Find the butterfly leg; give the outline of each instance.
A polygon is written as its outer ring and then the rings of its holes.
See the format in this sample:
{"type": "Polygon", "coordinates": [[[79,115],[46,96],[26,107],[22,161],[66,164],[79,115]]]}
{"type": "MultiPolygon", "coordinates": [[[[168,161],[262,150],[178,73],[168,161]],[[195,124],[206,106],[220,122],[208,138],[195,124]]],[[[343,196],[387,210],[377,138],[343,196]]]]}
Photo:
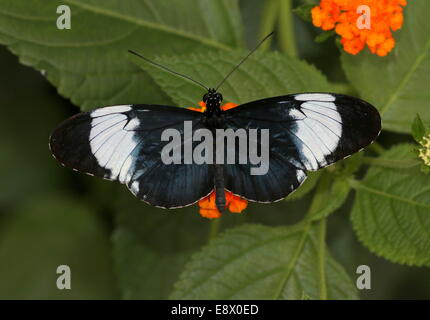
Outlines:
{"type": "Polygon", "coordinates": [[[222,212],[224,211],[226,204],[225,190],[224,173],[224,169],[222,164],[214,164],[214,179],[215,193],[216,197],[215,198],[215,203],[219,211],[222,212]]]}

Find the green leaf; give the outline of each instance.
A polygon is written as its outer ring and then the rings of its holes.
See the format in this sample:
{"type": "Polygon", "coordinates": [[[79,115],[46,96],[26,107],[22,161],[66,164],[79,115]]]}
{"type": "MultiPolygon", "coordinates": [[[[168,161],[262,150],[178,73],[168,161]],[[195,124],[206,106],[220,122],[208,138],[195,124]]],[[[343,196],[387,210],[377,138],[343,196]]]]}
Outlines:
{"type": "MultiPolygon", "coordinates": [[[[119,286],[123,299],[166,299],[170,293],[173,287],[173,283],[177,280],[179,274],[194,251],[190,249],[179,249],[177,252],[151,246],[147,241],[140,239],[138,234],[126,227],[121,226],[116,228],[113,238],[114,250],[114,255],[119,286]]],[[[158,235],[155,239],[165,244],[171,241],[178,241],[178,239],[172,240],[170,233],[158,235]]],[[[163,215],[162,213],[158,212],[154,214],[163,215]]],[[[147,211],[140,214],[146,215],[147,211]]],[[[175,217],[163,217],[171,219],[175,217]]],[[[205,231],[208,228],[204,226],[205,231]]]]}
{"type": "Polygon", "coordinates": [[[60,94],[71,99],[73,103],[88,109],[105,105],[135,103],[165,103],[170,101],[156,84],[130,60],[127,50],[132,49],[150,57],[161,54],[173,54],[200,51],[209,51],[229,49],[243,46],[241,22],[237,1],[233,0],[146,0],[139,1],[127,0],[30,0],[23,2],[12,0],[0,0],[0,43],[7,45],[11,51],[18,55],[22,63],[40,71],[44,70],[48,79],[58,90],[60,94]],[[56,12],[58,5],[68,5],[71,10],[71,30],[58,30],[55,22],[59,16],[56,12]]]}
{"type": "Polygon", "coordinates": [[[98,219],[94,211],[77,199],[54,194],[26,200],[2,221],[2,228],[0,236],[0,299],[109,299],[116,298],[115,281],[111,266],[109,239],[109,233],[105,226],[104,221],[98,219]],[[68,265],[71,270],[71,290],[58,290],[56,284],[58,275],[56,271],[59,265],[68,265]]]}
{"type": "Polygon", "coordinates": [[[4,47],[0,46],[0,69],[3,76],[0,81],[1,92],[0,97],[0,105],[6,109],[7,115],[0,117],[0,205],[1,209],[12,207],[22,202],[24,195],[46,194],[58,190],[68,172],[54,162],[48,150],[47,142],[50,132],[64,117],[63,109],[58,106],[69,106],[59,96],[53,95],[51,86],[44,81],[38,73],[18,65],[13,57],[4,47]],[[21,131],[18,126],[26,129],[21,131]],[[16,88],[20,88],[18,94],[16,88]]]}
{"type": "MultiPolygon", "coordinates": [[[[220,89],[224,97],[225,102],[241,103],[272,96],[311,91],[330,91],[331,87],[325,77],[314,67],[301,60],[275,52],[256,52],[242,65],[232,75],[220,89]]],[[[165,57],[156,58],[157,62],[163,64],[204,83],[209,87],[216,86],[237,64],[247,53],[243,51],[233,52],[211,52],[204,54],[194,54],[185,56],[165,57]]],[[[145,63],[140,64],[178,105],[187,107],[194,106],[201,100],[204,90],[191,82],[168,73],[145,63]]]]}
{"type": "Polygon", "coordinates": [[[310,172],[309,177],[297,191],[287,198],[294,200],[303,196],[313,189],[318,181],[320,180],[322,174],[329,176],[329,183],[324,191],[324,197],[327,201],[324,206],[311,215],[311,220],[318,220],[326,217],[341,207],[347,198],[348,195],[351,188],[347,180],[359,169],[362,162],[362,153],[358,153],[358,154],[339,162],[333,166],[322,171],[310,172]]]}
{"type": "MultiPolygon", "coordinates": [[[[354,182],[353,187],[358,190],[352,213],[352,222],[359,238],[371,251],[394,262],[411,265],[430,265],[430,176],[422,174],[416,166],[410,169],[392,169],[376,167],[372,167],[361,182],[354,182]]],[[[413,157],[413,146],[407,145],[398,145],[382,155],[381,159],[406,160],[413,157]]]]}
{"type": "Polygon", "coordinates": [[[347,198],[351,188],[346,179],[336,179],[330,186],[326,192],[326,195],[323,197],[327,200],[324,206],[311,215],[311,220],[318,220],[326,217],[341,207],[347,198]]]}
{"type": "MultiPolygon", "coordinates": [[[[171,298],[176,299],[301,299],[305,295],[312,299],[319,299],[319,287],[321,282],[317,247],[317,231],[315,227],[309,228],[304,226],[284,227],[268,227],[260,225],[245,225],[227,231],[192,257],[175,288],[171,298]]],[[[357,297],[355,288],[345,271],[327,254],[324,260],[324,266],[328,297],[330,299],[353,299],[357,297]]]]}
{"type": "MultiPolygon", "coordinates": [[[[357,172],[360,168],[363,163],[364,153],[365,152],[358,152],[349,157],[348,158],[338,162],[333,166],[336,177],[346,179],[348,178],[357,172]]],[[[330,167],[326,169],[328,170],[332,169],[330,167]]]]}
{"type": "Polygon", "coordinates": [[[322,172],[323,171],[316,171],[312,172],[309,172],[308,175],[307,179],[304,181],[302,185],[286,198],[286,200],[295,200],[300,199],[306,195],[311,191],[313,190],[317,183],[322,172]]]}
{"type": "Polygon", "coordinates": [[[412,135],[416,142],[420,143],[422,142],[422,138],[426,135],[427,130],[419,115],[420,114],[417,114],[412,124],[411,131],[412,129],[412,135]]]}
{"type": "Polygon", "coordinates": [[[425,174],[429,174],[430,172],[430,167],[427,166],[423,164],[421,167],[421,172],[425,174]]]}
{"type": "Polygon", "coordinates": [[[334,30],[329,30],[331,31],[326,31],[319,34],[315,37],[314,41],[317,43],[322,43],[328,40],[328,39],[336,34],[334,30]]]}
{"type": "Polygon", "coordinates": [[[396,48],[386,57],[381,57],[369,53],[368,48],[356,56],[343,53],[342,58],[343,66],[348,78],[359,92],[362,98],[367,100],[378,108],[382,116],[384,129],[405,133],[409,133],[411,123],[418,112],[425,122],[430,122],[430,109],[428,105],[430,98],[430,92],[428,88],[428,71],[430,67],[430,23],[430,0],[417,0],[409,1],[405,11],[405,20],[402,30],[393,33],[396,40],[396,48]]]}
{"type": "Polygon", "coordinates": [[[200,217],[198,213],[198,207],[194,206],[173,211],[154,208],[135,199],[126,190],[122,190],[120,201],[117,206],[116,227],[113,238],[115,263],[122,297],[126,299],[166,299],[171,292],[172,288],[190,255],[208,241],[209,220],[200,217]]]}
{"type": "MultiPolygon", "coordinates": [[[[173,287],[190,256],[208,242],[211,220],[203,218],[199,215],[199,206],[194,206],[173,210],[164,210],[150,206],[134,198],[126,188],[121,188],[118,201],[115,207],[116,214],[115,229],[112,240],[114,248],[113,252],[120,290],[124,299],[166,299],[171,293],[173,287]]],[[[222,219],[222,228],[233,226],[240,222],[241,215],[225,213],[222,219]]]]}

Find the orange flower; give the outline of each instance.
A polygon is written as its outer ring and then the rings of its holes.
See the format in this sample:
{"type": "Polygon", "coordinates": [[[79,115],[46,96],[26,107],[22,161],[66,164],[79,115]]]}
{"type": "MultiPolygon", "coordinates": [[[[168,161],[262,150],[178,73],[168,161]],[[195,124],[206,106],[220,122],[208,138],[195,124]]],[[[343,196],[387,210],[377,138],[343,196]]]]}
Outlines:
{"type": "MultiPolygon", "coordinates": [[[[206,218],[218,218],[221,216],[221,212],[217,208],[215,202],[215,191],[212,191],[208,196],[200,200],[199,200],[198,204],[200,208],[200,215],[206,218]]],[[[243,199],[229,191],[225,190],[226,203],[226,207],[230,212],[235,213],[239,213],[246,209],[248,203],[246,199],[243,199]]],[[[195,111],[204,112],[206,108],[205,102],[199,101],[200,108],[187,108],[195,111]]],[[[235,107],[238,105],[230,102],[221,106],[221,110],[227,110],[235,107]]]]}
{"type": "MultiPolygon", "coordinates": [[[[200,215],[206,218],[218,218],[221,216],[221,212],[217,208],[215,202],[215,191],[212,191],[209,196],[202,199],[198,202],[200,209],[200,215]]],[[[235,213],[239,213],[246,209],[248,203],[246,199],[243,199],[238,196],[234,195],[232,192],[225,190],[226,202],[226,207],[230,212],[235,213]]]]}
{"type": "Polygon", "coordinates": [[[403,7],[407,5],[407,0],[321,0],[320,5],[315,7],[311,11],[313,24],[318,27],[324,30],[330,30],[334,29],[337,34],[341,36],[341,43],[345,51],[354,55],[360,52],[367,45],[371,52],[380,56],[386,56],[395,46],[395,41],[392,35],[392,31],[399,30],[403,24],[403,7]],[[363,13],[357,13],[357,8],[364,5],[370,8],[370,29],[361,28],[356,24],[362,17],[363,13]]]}

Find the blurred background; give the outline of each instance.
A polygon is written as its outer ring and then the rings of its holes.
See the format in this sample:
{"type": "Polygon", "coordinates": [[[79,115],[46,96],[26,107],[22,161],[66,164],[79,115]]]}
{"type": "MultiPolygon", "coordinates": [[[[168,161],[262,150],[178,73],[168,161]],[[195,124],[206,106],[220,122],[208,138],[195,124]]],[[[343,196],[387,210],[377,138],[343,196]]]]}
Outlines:
{"type": "MultiPolygon", "coordinates": [[[[49,133],[64,119],[79,112],[78,108],[59,95],[41,73],[19,64],[17,57],[0,45],[0,222],[0,299],[74,299],[165,298],[176,276],[171,266],[179,272],[191,252],[207,242],[209,221],[199,217],[197,206],[168,212],[150,207],[132,197],[125,187],[85,176],[61,167],[51,156],[48,146],[49,133]],[[72,290],[58,290],[56,286],[56,266],[68,264],[72,271],[72,290]],[[140,284],[134,284],[134,278],[115,272],[119,267],[128,269],[135,277],[141,275],[140,284]],[[120,250],[132,238],[138,245],[120,250]],[[165,260],[165,270],[161,266],[165,260]]],[[[356,278],[356,266],[366,264],[372,268],[372,289],[359,292],[364,299],[430,299],[430,270],[394,264],[372,254],[358,242],[352,230],[349,215],[352,195],[346,204],[329,218],[328,243],[333,256],[342,264],[354,282],[356,278]]],[[[309,24],[296,17],[294,22],[300,55],[323,71],[332,82],[341,82],[345,77],[339,64],[339,52],[333,39],[318,45],[313,40],[319,32],[309,24]]],[[[250,204],[245,215],[224,214],[222,228],[232,226],[244,220],[271,225],[277,225],[297,222],[302,218],[309,202],[307,198],[300,201],[284,201],[271,205],[250,204]]],[[[240,4],[249,48],[253,46],[257,38],[263,1],[255,0],[241,0],[240,4]]],[[[385,134],[382,138],[386,144],[407,140],[405,136],[385,134]]]]}

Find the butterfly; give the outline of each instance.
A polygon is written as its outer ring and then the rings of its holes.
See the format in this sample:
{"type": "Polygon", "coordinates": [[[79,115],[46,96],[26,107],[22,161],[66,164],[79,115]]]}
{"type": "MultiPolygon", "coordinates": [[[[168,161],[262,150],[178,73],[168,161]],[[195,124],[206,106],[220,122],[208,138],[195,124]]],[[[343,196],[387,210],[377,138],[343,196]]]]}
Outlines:
{"type": "MultiPolygon", "coordinates": [[[[106,107],[75,115],[61,124],[50,137],[51,152],[63,165],[88,174],[125,184],[136,197],[154,206],[166,208],[174,208],[188,206],[203,198],[215,189],[217,206],[222,210],[225,205],[224,188],[239,196],[251,201],[264,202],[274,202],[286,197],[303,183],[309,171],[318,170],[361,150],[375,140],[381,129],[381,121],[378,111],[367,102],[350,96],[326,93],[304,93],[268,98],[243,104],[235,108],[223,111],[220,107],[223,96],[212,88],[203,97],[207,109],[203,113],[182,108],[156,105],[126,105],[106,107]],[[239,129],[268,129],[270,133],[269,140],[270,167],[265,175],[250,175],[251,163],[219,164],[185,164],[183,152],[180,164],[163,164],[161,154],[168,141],[161,141],[162,132],[166,129],[175,129],[184,137],[184,122],[191,122],[193,134],[203,128],[211,130],[222,128],[239,129]]],[[[177,148],[185,148],[183,138],[177,148]]]]}
{"type": "Polygon", "coordinates": [[[305,181],[308,172],[324,168],[361,150],[375,140],[381,131],[381,119],[377,109],[367,102],[351,96],[331,93],[300,93],[268,98],[246,103],[228,110],[220,108],[224,96],[217,90],[221,84],[216,88],[208,88],[202,99],[207,106],[204,112],[169,106],[145,104],[110,106],[78,114],[64,121],[53,132],[50,138],[50,148],[53,155],[60,163],[75,170],[124,184],[136,197],[153,206],[164,208],[175,208],[184,207],[195,203],[215,190],[217,207],[221,212],[226,204],[224,189],[250,201],[269,203],[284,199],[305,181]],[[232,133],[243,132],[250,139],[221,145],[217,137],[210,140],[207,134],[216,134],[221,130],[232,133]],[[251,160],[251,148],[259,156],[266,155],[267,164],[260,174],[251,174],[257,163],[251,160]],[[193,161],[195,152],[199,147],[202,157],[214,161],[193,161]]]}

